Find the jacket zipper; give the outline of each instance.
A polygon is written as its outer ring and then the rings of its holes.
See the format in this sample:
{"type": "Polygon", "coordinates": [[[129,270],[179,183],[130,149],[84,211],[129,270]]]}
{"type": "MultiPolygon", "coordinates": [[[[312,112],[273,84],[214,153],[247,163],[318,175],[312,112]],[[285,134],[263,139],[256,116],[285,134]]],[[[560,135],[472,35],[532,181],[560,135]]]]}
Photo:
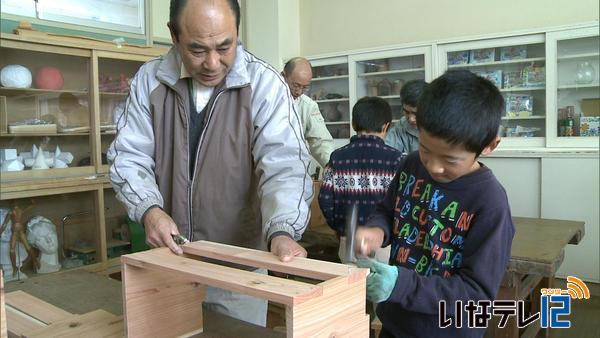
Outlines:
{"type": "MultiPolygon", "coordinates": [[[[188,199],[189,221],[189,235],[188,237],[189,241],[193,241],[193,236],[192,197],[192,190],[194,185],[194,181],[196,176],[197,164],[199,153],[205,133],[205,132],[209,125],[217,101],[220,95],[226,91],[231,89],[242,88],[248,85],[244,85],[242,86],[238,86],[226,88],[216,94],[215,99],[214,99],[210,108],[209,113],[207,117],[207,122],[203,129],[199,139],[194,161],[194,170],[191,178],[191,182],[188,188],[188,199]]],[[[188,162],[189,160],[189,154],[188,156],[188,162]]]]}

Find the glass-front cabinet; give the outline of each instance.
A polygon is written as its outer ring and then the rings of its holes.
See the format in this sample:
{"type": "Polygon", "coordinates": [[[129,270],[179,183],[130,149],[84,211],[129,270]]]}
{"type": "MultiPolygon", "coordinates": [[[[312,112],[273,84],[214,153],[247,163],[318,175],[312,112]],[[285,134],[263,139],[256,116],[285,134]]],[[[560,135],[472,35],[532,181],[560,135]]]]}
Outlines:
{"type": "Polygon", "coordinates": [[[60,191],[48,192],[38,189],[37,194],[29,194],[25,197],[19,192],[3,193],[4,197],[12,197],[8,200],[0,200],[0,243],[0,267],[4,271],[5,281],[21,280],[38,275],[62,271],[69,269],[87,266],[103,261],[103,255],[99,239],[100,217],[97,201],[99,191],[92,185],[64,187],[60,191]]]}
{"type": "Polygon", "coordinates": [[[116,120],[125,108],[126,101],[129,94],[130,84],[137,71],[148,58],[147,56],[126,55],[113,55],[109,52],[103,52],[101,51],[96,53],[98,57],[98,77],[99,99],[99,123],[101,143],[101,151],[102,172],[108,172],[107,151],[116,134],[116,120]]]}
{"type": "Polygon", "coordinates": [[[598,147],[599,143],[600,105],[600,87],[599,83],[600,63],[600,41],[597,27],[589,29],[582,29],[553,32],[547,34],[547,48],[549,57],[548,70],[548,79],[553,85],[549,91],[547,105],[556,115],[549,123],[548,131],[549,139],[549,146],[564,147],[598,147]]]}
{"type": "Polygon", "coordinates": [[[546,92],[547,88],[546,71],[545,38],[543,33],[535,35],[507,38],[490,39],[440,45],[439,60],[439,70],[465,69],[488,79],[498,87],[505,100],[506,113],[502,118],[499,134],[503,139],[500,147],[525,146],[531,146],[536,147],[545,145],[547,112],[546,111],[546,92]]]}
{"type": "Polygon", "coordinates": [[[90,51],[81,49],[52,46],[42,47],[17,41],[3,40],[0,50],[0,85],[0,169],[3,181],[36,178],[47,178],[89,174],[94,172],[93,163],[89,161],[92,150],[90,127],[91,106],[90,89],[90,51]]]}
{"type": "Polygon", "coordinates": [[[142,227],[127,219],[127,214],[116,198],[108,181],[106,157],[106,150],[116,134],[116,116],[124,109],[133,76],[144,62],[167,51],[159,48],[124,46],[118,48],[108,43],[82,41],[80,45],[54,38],[29,40],[25,37],[2,33],[0,47],[0,265],[8,280],[23,279],[29,276],[95,265],[118,264],[118,256],[129,251],[146,249],[142,227]]]}
{"type": "Polygon", "coordinates": [[[350,69],[353,81],[351,87],[352,104],[365,96],[377,96],[385,99],[391,105],[393,122],[398,121],[403,115],[400,93],[402,87],[406,82],[419,79],[428,81],[432,79],[431,64],[431,47],[427,46],[381,52],[358,54],[349,57],[350,69]]]}
{"type": "Polygon", "coordinates": [[[327,127],[330,133],[334,139],[345,139],[350,137],[350,118],[349,77],[347,57],[336,57],[332,58],[311,60],[313,71],[313,77],[310,90],[308,94],[318,105],[327,127]]]}

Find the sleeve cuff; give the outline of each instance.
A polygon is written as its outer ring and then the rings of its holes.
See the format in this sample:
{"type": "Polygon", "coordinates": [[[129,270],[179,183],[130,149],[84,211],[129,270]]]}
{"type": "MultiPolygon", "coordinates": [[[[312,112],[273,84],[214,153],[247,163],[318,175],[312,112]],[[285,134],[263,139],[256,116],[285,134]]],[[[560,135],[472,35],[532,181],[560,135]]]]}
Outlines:
{"type": "Polygon", "coordinates": [[[146,199],[136,206],[135,211],[135,221],[143,225],[143,218],[148,210],[155,206],[160,207],[162,210],[162,205],[160,201],[156,199],[150,198],[152,199],[146,199]]]}
{"type": "Polygon", "coordinates": [[[271,239],[273,238],[275,234],[279,235],[284,234],[295,240],[300,240],[300,236],[295,236],[296,231],[293,227],[286,223],[282,222],[283,223],[279,223],[273,224],[269,227],[266,238],[267,238],[267,242],[270,243],[271,239]]]}

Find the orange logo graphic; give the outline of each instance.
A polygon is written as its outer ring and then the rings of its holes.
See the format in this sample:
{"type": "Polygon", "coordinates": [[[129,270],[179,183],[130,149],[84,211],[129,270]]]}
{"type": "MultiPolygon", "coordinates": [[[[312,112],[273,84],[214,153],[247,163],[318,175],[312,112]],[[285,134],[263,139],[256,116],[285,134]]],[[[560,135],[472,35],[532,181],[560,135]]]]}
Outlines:
{"type": "Polygon", "coordinates": [[[586,284],[580,279],[576,277],[572,276],[567,276],[567,290],[562,290],[562,294],[569,294],[572,299],[590,299],[590,293],[588,288],[586,284]]]}

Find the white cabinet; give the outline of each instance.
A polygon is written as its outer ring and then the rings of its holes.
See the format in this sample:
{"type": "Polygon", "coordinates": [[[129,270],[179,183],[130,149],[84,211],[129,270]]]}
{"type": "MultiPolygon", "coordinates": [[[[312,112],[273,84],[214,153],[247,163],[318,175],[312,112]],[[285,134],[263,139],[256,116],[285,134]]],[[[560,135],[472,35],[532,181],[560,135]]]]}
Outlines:
{"type": "Polygon", "coordinates": [[[554,117],[548,121],[548,146],[557,147],[598,147],[598,125],[600,121],[600,89],[599,82],[600,64],[600,41],[597,27],[584,29],[569,30],[547,33],[548,70],[549,92],[547,103],[548,111],[552,112],[554,117]]]}
{"type": "Polygon", "coordinates": [[[500,89],[505,100],[506,108],[506,113],[503,117],[499,133],[504,139],[501,144],[502,147],[525,146],[541,147],[545,144],[547,112],[546,107],[546,74],[545,37],[543,33],[525,36],[480,40],[439,45],[438,54],[439,76],[447,69],[466,69],[490,80],[500,89]]]}
{"type": "Polygon", "coordinates": [[[419,79],[428,81],[432,78],[431,55],[431,46],[400,49],[380,52],[365,53],[349,56],[351,83],[351,103],[353,104],[363,96],[377,96],[385,99],[391,105],[393,122],[399,120],[403,115],[400,93],[401,88],[406,82],[419,79]]]}
{"type": "Polygon", "coordinates": [[[365,96],[378,96],[384,98],[392,107],[393,121],[398,121],[402,116],[402,107],[400,99],[400,90],[407,81],[418,79],[429,81],[433,78],[431,46],[423,46],[379,52],[365,53],[347,56],[310,59],[313,67],[313,78],[309,94],[318,104],[328,129],[338,145],[346,143],[349,138],[353,134],[351,114],[352,108],[358,99],[365,96]]]}
{"type": "Polygon", "coordinates": [[[313,79],[311,84],[311,88],[308,95],[318,104],[326,123],[328,129],[334,139],[345,139],[349,138],[351,129],[350,120],[351,111],[349,93],[349,78],[347,56],[314,60],[310,60],[313,68],[313,79]]]}

